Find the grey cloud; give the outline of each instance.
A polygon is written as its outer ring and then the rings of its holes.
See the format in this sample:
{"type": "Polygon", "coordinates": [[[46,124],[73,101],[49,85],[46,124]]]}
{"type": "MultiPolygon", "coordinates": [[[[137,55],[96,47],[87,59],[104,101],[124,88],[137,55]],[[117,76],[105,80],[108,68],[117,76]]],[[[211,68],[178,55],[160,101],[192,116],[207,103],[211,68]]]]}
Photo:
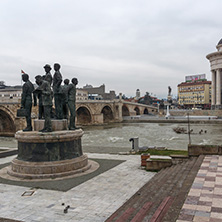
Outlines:
{"type": "Polygon", "coordinates": [[[21,80],[17,76],[22,68],[27,70],[33,79],[36,74],[43,74],[43,64],[58,62],[62,65],[61,71],[65,78],[71,78],[75,75],[79,80],[79,85],[91,84],[96,85],[106,84],[106,89],[124,93],[129,96],[134,95],[137,88],[141,89],[142,94],[148,91],[160,97],[166,97],[168,84],[172,87],[175,96],[177,84],[183,81],[185,75],[200,73],[206,73],[210,78],[210,70],[206,55],[216,50],[215,46],[222,37],[219,17],[222,4],[220,0],[211,1],[207,0],[168,0],[157,0],[153,1],[139,0],[106,1],[100,0],[91,1],[87,0],[80,1],[74,0],[46,0],[30,1],[22,0],[18,1],[9,0],[0,2],[1,47],[0,66],[1,79],[10,84],[19,84],[21,80]]]}

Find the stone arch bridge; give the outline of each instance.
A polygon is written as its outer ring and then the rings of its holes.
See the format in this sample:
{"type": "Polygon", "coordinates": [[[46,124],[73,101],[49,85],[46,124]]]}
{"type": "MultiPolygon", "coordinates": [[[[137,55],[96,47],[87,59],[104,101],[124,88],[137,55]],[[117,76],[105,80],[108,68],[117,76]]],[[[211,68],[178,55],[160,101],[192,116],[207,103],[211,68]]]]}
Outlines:
{"type": "MultiPolygon", "coordinates": [[[[76,107],[77,125],[91,125],[107,123],[112,122],[122,122],[124,116],[131,116],[147,114],[158,114],[158,108],[152,106],[136,103],[129,102],[122,100],[89,100],[85,101],[80,101],[76,103],[76,107]]],[[[17,109],[21,107],[19,103],[0,103],[0,135],[5,136],[12,136],[18,130],[25,128],[25,118],[20,118],[16,117],[17,109]]],[[[37,107],[33,107],[32,112],[32,119],[37,118],[37,107]]]]}

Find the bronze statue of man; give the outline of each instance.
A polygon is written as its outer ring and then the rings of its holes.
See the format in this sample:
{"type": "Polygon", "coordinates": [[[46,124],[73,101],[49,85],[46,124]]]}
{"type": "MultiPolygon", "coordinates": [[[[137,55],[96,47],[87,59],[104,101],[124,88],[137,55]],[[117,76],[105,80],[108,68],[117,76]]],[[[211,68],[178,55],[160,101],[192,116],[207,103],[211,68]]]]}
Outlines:
{"type": "Polygon", "coordinates": [[[27,74],[23,74],[22,77],[22,79],[24,83],[22,89],[21,107],[22,109],[23,107],[26,111],[26,119],[27,127],[22,131],[32,131],[31,117],[32,103],[32,95],[34,88],[33,84],[29,81],[29,75],[27,74]]]}
{"type": "Polygon", "coordinates": [[[42,101],[44,112],[44,117],[45,121],[44,124],[44,128],[41,130],[39,131],[44,132],[51,132],[52,130],[51,116],[52,102],[52,97],[53,95],[52,90],[50,84],[50,76],[45,76],[43,81],[43,78],[40,79],[40,83],[39,87],[37,87],[34,91],[34,93],[39,93],[39,91],[41,92],[42,96],[42,101]]]}
{"type": "Polygon", "coordinates": [[[61,91],[62,76],[59,70],[60,70],[60,65],[57,63],[55,63],[54,66],[55,74],[54,72],[53,79],[53,89],[54,99],[55,105],[56,119],[63,119],[62,104],[62,89],[61,91]]]}
{"type": "Polygon", "coordinates": [[[64,119],[68,119],[68,91],[69,79],[66,79],[62,82],[64,82],[64,85],[62,87],[63,96],[62,105],[63,117],[64,119]]]}
{"type": "MultiPolygon", "coordinates": [[[[42,91],[37,91],[37,93],[34,93],[34,96],[38,98],[39,103],[38,104],[38,119],[42,119],[44,116],[44,110],[42,100],[42,91]]],[[[35,81],[38,86],[40,86],[42,83],[42,76],[40,75],[39,75],[35,76],[36,81],[35,79],[35,81]]]]}
{"type": "Polygon", "coordinates": [[[73,78],[71,84],[69,84],[68,91],[68,105],[70,113],[70,117],[69,128],[71,130],[75,130],[76,128],[75,124],[76,110],[76,86],[78,83],[78,82],[77,78],[73,78]]]}
{"type": "Polygon", "coordinates": [[[168,86],[168,96],[171,96],[171,92],[172,90],[170,86],[168,86]]]}
{"type": "Polygon", "coordinates": [[[45,71],[45,76],[50,76],[48,77],[50,85],[51,87],[52,82],[52,78],[53,80],[51,73],[50,74],[51,68],[52,67],[48,64],[47,64],[43,67],[45,71]]]}

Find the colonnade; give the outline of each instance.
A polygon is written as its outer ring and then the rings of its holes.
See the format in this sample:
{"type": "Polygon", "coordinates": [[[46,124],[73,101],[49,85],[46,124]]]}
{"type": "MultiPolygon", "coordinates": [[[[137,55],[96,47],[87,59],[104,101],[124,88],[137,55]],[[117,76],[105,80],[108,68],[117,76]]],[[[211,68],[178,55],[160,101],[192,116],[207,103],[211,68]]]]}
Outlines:
{"type": "Polygon", "coordinates": [[[221,96],[221,92],[222,86],[221,88],[222,82],[222,76],[221,78],[222,72],[222,38],[218,43],[216,47],[218,51],[208,54],[206,57],[209,61],[210,62],[212,78],[211,89],[211,109],[222,109],[222,103],[221,105],[222,100],[221,96]]]}
{"type": "Polygon", "coordinates": [[[220,110],[221,106],[221,83],[222,77],[221,79],[222,71],[221,69],[217,69],[215,70],[211,70],[212,75],[211,92],[211,102],[212,108],[219,108],[220,110]]]}

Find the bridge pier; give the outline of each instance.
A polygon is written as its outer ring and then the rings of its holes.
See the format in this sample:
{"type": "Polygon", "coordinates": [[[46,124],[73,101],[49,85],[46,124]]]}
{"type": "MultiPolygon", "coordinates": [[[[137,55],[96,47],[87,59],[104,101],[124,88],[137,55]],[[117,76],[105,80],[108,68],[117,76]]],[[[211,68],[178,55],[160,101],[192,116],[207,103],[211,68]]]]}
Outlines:
{"type": "Polygon", "coordinates": [[[92,117],[92,122],[95,124],[103,124],[104,123],[103,118],[103,114],[102,113],[100,114],[93,114],[92,117]]]}

